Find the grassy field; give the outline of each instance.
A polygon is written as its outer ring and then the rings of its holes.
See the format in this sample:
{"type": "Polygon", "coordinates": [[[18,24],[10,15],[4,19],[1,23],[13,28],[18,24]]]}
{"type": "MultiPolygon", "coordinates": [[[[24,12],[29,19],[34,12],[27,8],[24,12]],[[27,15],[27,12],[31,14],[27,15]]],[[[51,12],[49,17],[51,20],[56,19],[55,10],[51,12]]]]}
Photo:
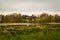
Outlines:
{"type": "Polygon", "coordinates": [[[60,30],[56,28],[59,28],[59,26],[49,26],[45,25],[43,26],[0,26],[0,40],[60,40],[60,30]],[[55,29],[52,29],[53,28],[55,29]]]}

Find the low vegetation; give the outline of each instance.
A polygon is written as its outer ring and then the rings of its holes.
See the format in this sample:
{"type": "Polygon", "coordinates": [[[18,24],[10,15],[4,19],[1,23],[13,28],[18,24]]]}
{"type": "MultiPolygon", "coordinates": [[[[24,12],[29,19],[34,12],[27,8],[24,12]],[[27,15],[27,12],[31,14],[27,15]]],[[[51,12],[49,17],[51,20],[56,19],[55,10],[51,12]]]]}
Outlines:
{"type": "Polygon", "coordinates": [[[60,40],[60,30],[56,28],[59,28],[59,25],[55,26],[57,25],[50,25],[52,26],[44,25],[45,26],[42,25],[40,26],[1,26],[0,31],[0,40],[60,40]],[[52,30],[52,28],[53,28],[53,29],[52,30]]]}

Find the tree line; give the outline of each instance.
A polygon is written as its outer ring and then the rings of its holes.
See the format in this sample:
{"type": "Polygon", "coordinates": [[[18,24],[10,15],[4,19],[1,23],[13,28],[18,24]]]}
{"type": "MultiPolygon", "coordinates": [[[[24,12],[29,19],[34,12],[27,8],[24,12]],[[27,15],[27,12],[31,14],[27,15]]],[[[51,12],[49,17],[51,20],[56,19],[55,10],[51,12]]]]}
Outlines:
{"type": "Polygon", "coordinates": [[[56,23],[60,22],[60,15],[56,14],[54,15],[50,15],[46,13],[43,13],[38,16],[32,15],[31,16],[18,14],[16,13],[12,13],[14,14],[6,15],[0,15],[0,23],[50,23],[51,21],[51,23],[55,22],[53,23],[58,22],[56,23]]]}

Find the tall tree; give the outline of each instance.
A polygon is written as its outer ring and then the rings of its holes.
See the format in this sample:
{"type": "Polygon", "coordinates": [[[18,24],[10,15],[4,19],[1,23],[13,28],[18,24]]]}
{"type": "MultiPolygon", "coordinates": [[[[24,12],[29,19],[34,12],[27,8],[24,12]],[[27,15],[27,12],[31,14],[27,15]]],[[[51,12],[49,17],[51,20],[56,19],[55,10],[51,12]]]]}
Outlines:
{"type": "Polygon", "coordinates": [[[48,14],[44,13],[42,14],[41,14],[39,18],[39,22],[43,23],[48,22],[48,14]]]}

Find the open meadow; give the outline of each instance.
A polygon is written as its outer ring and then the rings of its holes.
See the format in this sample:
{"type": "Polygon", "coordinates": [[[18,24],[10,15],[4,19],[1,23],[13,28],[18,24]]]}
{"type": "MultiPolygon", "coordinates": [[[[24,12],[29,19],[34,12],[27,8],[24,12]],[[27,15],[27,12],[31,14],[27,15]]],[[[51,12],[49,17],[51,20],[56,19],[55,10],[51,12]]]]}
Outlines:
{"type": "Polygon", "coordinates": [[[59,25],[55,26],[57,25],[49,25],[51,26],[46,25],[42,25],[40,26],[0,26],[0,40],[60,40],[60,32],[59,25]]]}

